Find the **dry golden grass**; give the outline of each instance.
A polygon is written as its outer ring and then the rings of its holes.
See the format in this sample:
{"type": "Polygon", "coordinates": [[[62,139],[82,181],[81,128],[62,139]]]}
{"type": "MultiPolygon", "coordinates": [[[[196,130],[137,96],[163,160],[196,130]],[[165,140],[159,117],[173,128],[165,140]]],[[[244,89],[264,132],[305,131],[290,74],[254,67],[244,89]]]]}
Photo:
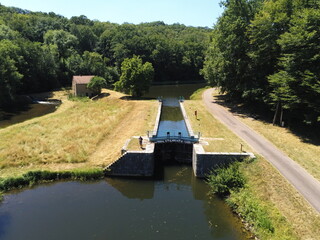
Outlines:
{"type": "MultiPolygon", "coordinates": [[[[139,142],[139,139],[137,138],[131,138],[127,148],[127,150],[132,151],[142,151],[143,149],[141,149],[139,142]]],[[[144,142],[142,145],[142,146],[144,149],[145,145],[144,142]]]]}
{"type": "MultiPolygon", "coordinates": [[[[249,187],[256,196],[270,207],[270,215],[275,223],[275,232],[270,239],[292,239],[313,240],[320,239],[320,216],[288,182],[283,177],[272,165],[263,158],[259,156],[255,162],[245,165],[244,171],[248,180],[249,187]]],[[[195,100],[189,100],[185,102],[185,107],[194,130],[202,132],[203,137],[214,138],[222,138],[225,140],[209,140],[210,145],[205,147],[207,151],[239,151],[239,138],[229,131],[223,124],[218,121],[208,112],[200,99],[203,91],[199,91],[191,98],[195,100]],[[199,121],[194,118],[194,113],[197,109],[199,121]]],[[[245,144],[244,151],[253,151],[245,144]]],[[[269,136],[278,134],[276,130],[269,136]]],[[[256,125],[262,126],[262,123],[256,125]]]]}
{"type": "Polygon", "coordinates": [[[0,177],[15,175],[23,173],[27,171],[39,169],[59,170],[77,168],[104,166],[111,162],[116,160],[126,139],[133,135],[144,134],[147,130],[152,128],[156,116],[157,105],[155,101],[136,101],[122,100],[123,94],[108,90],[109,96],[96,101],[82,102],[72,102],[67,100],[63,93],[58,93],[63,99],[63,103],[59,109],[55,112],[42,117],[37,118],[0,130],[0,177]]]}

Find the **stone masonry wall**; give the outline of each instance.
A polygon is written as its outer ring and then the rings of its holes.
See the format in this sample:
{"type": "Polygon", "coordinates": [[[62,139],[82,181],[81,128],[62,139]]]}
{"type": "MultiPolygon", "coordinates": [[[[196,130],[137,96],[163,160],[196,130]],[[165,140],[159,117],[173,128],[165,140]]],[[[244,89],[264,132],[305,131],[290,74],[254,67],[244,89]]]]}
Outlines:
{"type": "Polygon", "coordinates": [[[205,177],[209,174],[211,170],[219,166],[219,165],[226,164],[230,163],[234,161],[240,161],[247,157],[254,158],[254,155],[251,153],[234,153],[230,152],[226,153],[220,152],[205,152],[203,148],[200,144],[194,144],[193,155],[193,168],[194,174],[196,177],[203,178],[205,177]]]}
{"type": "Polygon", "coordinates": [[[148,144],[145,151],[128,151],[123,154],[118,160],[106,168],[105,175],[110,176],[126,176],[139,177],[137,176],[145,177],[149,177],[153,176],[154,172],[154,144],[148,144]]]}

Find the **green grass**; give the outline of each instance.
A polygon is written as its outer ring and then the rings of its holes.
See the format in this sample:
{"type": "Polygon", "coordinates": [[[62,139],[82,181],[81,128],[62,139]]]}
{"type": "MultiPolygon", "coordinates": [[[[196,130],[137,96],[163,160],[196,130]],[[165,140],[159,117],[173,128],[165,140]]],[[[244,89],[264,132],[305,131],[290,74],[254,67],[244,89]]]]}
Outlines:
{"type": "Polygon", "coordinates": [[[68,100],[73,101],[86,102],[90,101],[89,97],[85,96],[75,96],[71,93],[69,93],[68,96],[68,100]]]}

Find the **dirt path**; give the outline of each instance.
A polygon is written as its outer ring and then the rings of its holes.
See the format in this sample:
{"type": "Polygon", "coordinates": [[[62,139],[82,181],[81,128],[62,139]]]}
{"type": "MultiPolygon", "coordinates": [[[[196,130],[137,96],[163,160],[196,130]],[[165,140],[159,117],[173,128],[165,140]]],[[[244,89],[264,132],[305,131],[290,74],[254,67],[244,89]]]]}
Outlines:
{"type": "Polygon", "coordinates": [[[320,211],[320,182],[310,175],[307,171],[277,148],[269,141],[236,118],[234,115],[225,108],[214,101],[212,95],[214,89],[209,89],[204,92],[202,97],[206,107],[210,113],[228,127],[232,131],[249,144],[257,153],[261,155],[271,163],[304,197],[319,213],[320,211]]]}

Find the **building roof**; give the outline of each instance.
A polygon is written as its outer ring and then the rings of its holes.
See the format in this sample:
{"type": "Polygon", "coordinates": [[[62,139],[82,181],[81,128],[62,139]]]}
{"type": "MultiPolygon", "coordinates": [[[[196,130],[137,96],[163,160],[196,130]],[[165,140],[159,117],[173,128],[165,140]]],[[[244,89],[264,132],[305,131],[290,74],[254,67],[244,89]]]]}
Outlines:
{"type": "Polygon", "coordinates": [[[73,82],[77,84],[88,84],[94,76],[90,75],[86,75],[88,76],[73,76],[73,82]]]}

